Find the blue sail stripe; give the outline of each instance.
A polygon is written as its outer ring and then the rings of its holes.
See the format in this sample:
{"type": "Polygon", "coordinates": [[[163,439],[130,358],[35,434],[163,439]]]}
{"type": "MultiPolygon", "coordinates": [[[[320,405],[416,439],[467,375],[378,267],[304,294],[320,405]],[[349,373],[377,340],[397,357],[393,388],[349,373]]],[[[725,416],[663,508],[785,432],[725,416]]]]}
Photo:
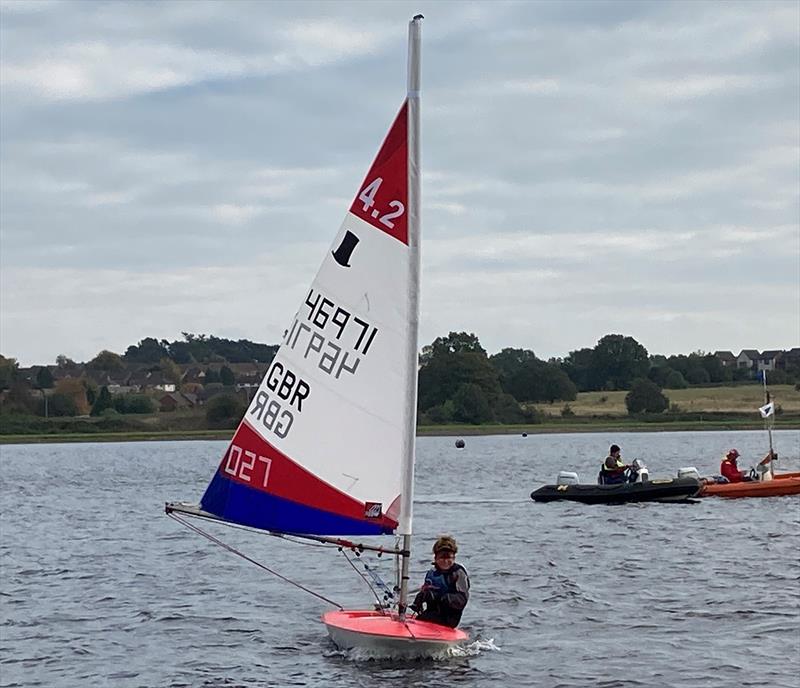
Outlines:
{"type": "Polygon", "coordinates": [[[345,517],[279,497],[231,480],[217,471],[210,483],[201,501],[202,509],[230,522],[275,532],[322,535],[373,535],[390,534],[394,532],[376,523],[345,517]]]}

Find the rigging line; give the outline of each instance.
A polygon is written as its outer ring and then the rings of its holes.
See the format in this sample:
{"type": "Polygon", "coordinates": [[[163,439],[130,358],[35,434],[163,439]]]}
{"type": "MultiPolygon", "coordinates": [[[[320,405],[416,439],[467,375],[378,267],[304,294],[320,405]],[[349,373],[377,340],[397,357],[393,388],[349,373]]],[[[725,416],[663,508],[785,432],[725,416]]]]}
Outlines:
{"type": "Polygon", "coordinates": [[[233,547],[223,542],[209,533],[177,516],[173,513],[169,513],[168,515],[191,530],[197,533],[230,552],[246,560],[271,574],[292,585],[342,610],[343,606],[271,569],[244,554],[233,547]]]}
{"type": "Polygon", "coordinates": [[[350,564],[353,569],[362,579],[368,587],[375,598],[377,603],[379,607],[383,608],[381,601],[377,593],[365,576],[357,569],[344,550],[341,550],[342,553],[347,562],[350,564]]]}

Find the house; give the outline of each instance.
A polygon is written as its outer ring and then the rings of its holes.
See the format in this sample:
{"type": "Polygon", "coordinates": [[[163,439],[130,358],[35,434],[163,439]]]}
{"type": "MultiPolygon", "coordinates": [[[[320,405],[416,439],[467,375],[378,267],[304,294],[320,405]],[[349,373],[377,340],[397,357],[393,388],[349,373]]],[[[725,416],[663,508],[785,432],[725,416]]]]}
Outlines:
{"type": "Polygon", "coordinates": [[[190,394],[185,394],[178,392],[168,392],[158,398],[159,410],[163,412],[173,412],[180,408],[191,408],[197,405],[197,396],[190,394]]]}
{"type": "Polygon", "coordinates": [[[782,370],[800,369],[800,347],[795,347],[787,351],[783,351],[775,358],[775,368],[782,370]]]}
{"type": "Polygon", "coordinates": [[[170,393],[176,391],[176,384],[166,379],[161,371],[140,370],[131,374],[127,384],[141,392],[149,389],[153,389],[170,393]]]}
{"type": "Polygon", "coordinates": [[[756,366],[761,354],[756,350],[742,350],[736,360],[737,368],[752,369],[756,366]]]}
{"type": "Polygon", "coordinates": [[[189,366],[184,372],[182,378],[183,383],[199,384],[200,385],[204,384],[206,375],[205,370],[198,366],[189,366]]]}
{"type": "Polygon", "coordinates": [[[759,371],[766,370],[768,371],[775,370],[776,364],[776,360],[783,352],[780,350],[770,350],[762,352],[757,362],[757,368],[759,371]]]}
{"type": "Polygon", "coordinates": [[[714,356],[719,359],[723,367],[736,367],[736,363],[737,359],[731,351],[715,351],[714,356]]]}

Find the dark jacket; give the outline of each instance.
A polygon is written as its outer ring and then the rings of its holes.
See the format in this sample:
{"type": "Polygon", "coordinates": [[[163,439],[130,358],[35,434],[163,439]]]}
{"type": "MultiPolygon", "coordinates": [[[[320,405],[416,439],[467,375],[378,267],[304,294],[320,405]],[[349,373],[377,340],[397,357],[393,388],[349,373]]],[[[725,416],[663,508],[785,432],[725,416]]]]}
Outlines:
{"type": "Polygon", "coordinates": [[[428,572],[422,589],[416,596],[410,608],[417,612],[417,619],[455,628],[459,624],[464,609],[468,601],[470,584],[467,572],[460,564],[455,563],[446,571],[440,571],[435,568],[428,572]]]}

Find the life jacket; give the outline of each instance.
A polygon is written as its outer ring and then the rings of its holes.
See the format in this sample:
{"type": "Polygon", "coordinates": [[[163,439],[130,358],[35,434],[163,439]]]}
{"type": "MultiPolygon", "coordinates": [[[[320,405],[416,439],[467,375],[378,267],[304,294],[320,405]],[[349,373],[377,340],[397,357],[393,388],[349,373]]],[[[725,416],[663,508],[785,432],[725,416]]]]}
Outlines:
{"type": "Polygon", "coordinates": [[[447,571],[440,571],[434,567],[426,573],[425,584],[435,589],[425,598],[426,609],[417,617],[421,620],[428,621],[455,628],[461,620],[463,610],[467,600],[464,600],[464,605],[457,608],[449,604],[446,595],[460,593],[456,585],[457,572],[463,572],[463,576],[466,582],[467,592],[467,598],[470,585],[469,578],[465,568],[458,563],[454,563],[447,571]]]}
{"type": "Polygon", "coordinates": [[[621,459],[614,459],[616,466],[615,468],[609,468],[606,464],[609,458],[614,458],[609,456],[602,462],[599,474],[598,475],[598,484],[610,484],[625,483],[625,469],[621,459]]]}
{"type": "Polygon", "coordinates": [[[720,473],[731,482],[742,482],[743,480],[742,474],[735,462],[732,461],[725,456],[722,461],[720,467],[720,473]]]}

